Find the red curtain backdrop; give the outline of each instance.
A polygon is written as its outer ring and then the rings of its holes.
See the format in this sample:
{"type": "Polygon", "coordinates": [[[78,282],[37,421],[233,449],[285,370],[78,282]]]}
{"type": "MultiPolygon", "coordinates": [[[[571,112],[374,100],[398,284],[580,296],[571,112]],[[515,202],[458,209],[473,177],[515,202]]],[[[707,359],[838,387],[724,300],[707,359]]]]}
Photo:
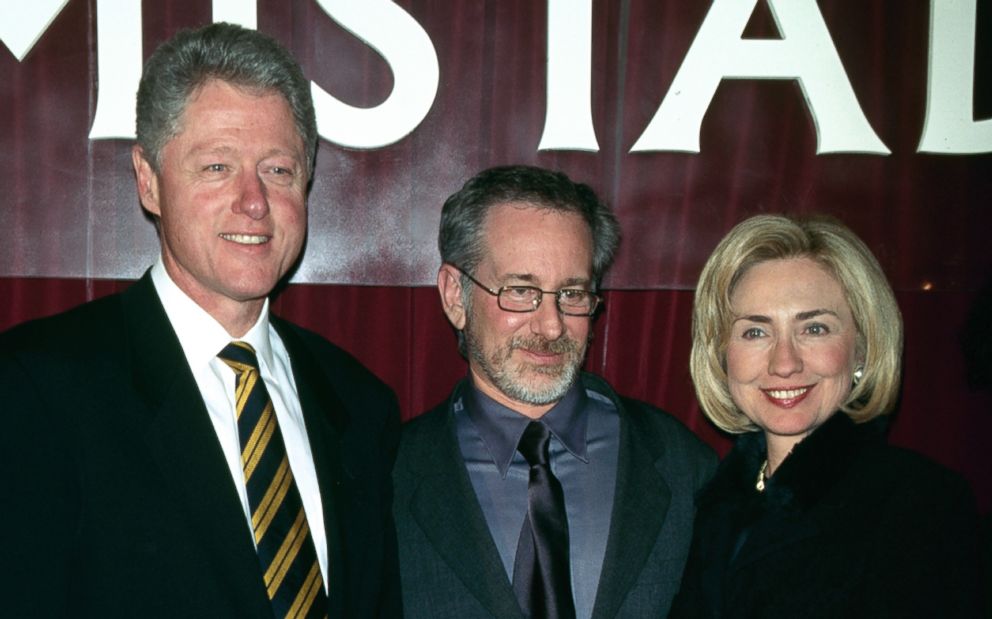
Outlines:
{"type": "MultiPolygon", "coordinates": [[[[290,285],[273,303],[276,312],[324,335],[358,357],[397,391],[406,419],[439,402],[465,370],[431,284],[437,268],[436,231],[442,200],[481,168],[507,163],[528,163],[557,168],[590,185],[617,210],[625,234],[586,367],[603,375],[621,391],[670,411],[723,453],[730,444],[698,412],[687,369],[692,291],[701,266],[719,239],[739,220],[759,212],[830,213],[847,223],[876,253],[896,291],[906,324],[905,382],[890,438],[958,470],[971,481],[983,512],[992,511],[992,388],[989,383],[992,259],[988,237],[992,224],[992,155],[927,155],[916,152],[927,111],[930,2],[898,0],[819,0],[817,4],[865,116],[892,154],[885,156],[854,154],[816,155],[816,126],[796,81],[723,80],[702,122],[699,153],[629,152],[664,99],[711,4],[696,0],[595,0],[592,4],[591,110],[599,151],[538,151],[546,110],[547,3],[540,0],[401,0],[397,2],[424,30],[436,50],[441,73],[438,94],[424,121],[409,135],[384,149],[349,150],[322,140],[310,202],[311,224],[303,282],[290,285]]],[[[158,249],[152,228],[139,209],[130,168],[130,140],[88,140],[98,98],[96,0],[70,0],[21,62],[0,45],[0,330],[120,290],[150,265],[158,249]]],[[[394,75],[382,56],[337,24],[312,0],[257,0],[258,28],[282,41],[299,59],[308,78],[352,106],[375,107],[391,94],[394,75]]],[[[210,22],[212,4],[204,0],[142,2],[143,57],[181,28],[210,22]]],[[[992,2],[978,1],[976,41],[974,118],[992,118],[992,2]]],[[[760,0],[744,36],[774,39],[779,35],[766,0],[760,0]]]]}
{"type": "MultiPolygon", "coordinates": [[[[893,420],[890,438],[895,444],[910,447],[962,473],[971,482],[984,513],[992,509],[992,467],[988,466],[992,445],[992,387],[970,386],[963,347],[969,340],[965,324],[978,296],[960,293],[902,292],[897,294],[906,325],[905,379],[901,405],[893,420]]],[[[325,336],[353,354],[396,390],[405,420],[440,402],[467,369],[457,352],[455,337],[444,316],[434,288],[289,285],[273,303],[274,312],[325,336]]],[[[692,290],[623,291],[611,290],[606,293],[606,310],[598,317],[587,368],[606,377],[623,394],[636,397],[668,410],[723,454],[731,440],[717,432],[700,413],[693,394],[688,368],[692,290]]],[[[31,318],[56,313],[84,301],[125,289],[127,281],[0,278],[0,330],[31,318]]],[[[978,319],[978,327],[987,331],[990,315],[978,319]]]]}

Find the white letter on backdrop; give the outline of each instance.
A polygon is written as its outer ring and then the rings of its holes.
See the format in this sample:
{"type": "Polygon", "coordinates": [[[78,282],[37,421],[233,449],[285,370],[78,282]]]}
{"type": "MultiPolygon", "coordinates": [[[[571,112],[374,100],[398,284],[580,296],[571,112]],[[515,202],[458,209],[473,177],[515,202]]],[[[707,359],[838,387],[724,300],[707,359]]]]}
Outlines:
{"type": "Polygon", "coordinates": [[[311,81],[319,134],[332,142],[349,147],[368,149],[382,147],[397,142],[415,129],[428,113],[436,95],[439,81],[439,67],[436,52],[429,37],[419,24],[399,6],[387,0],[367,0],[361,3],[350,0],[317,0],[319,4],[332,19],[381,54],[390,67],[394,78],[393,90],[384,102],[372,108],[359,108],[348,105],[329,94],[311,81]]]}
{"type": "Polygon", "coordinates": [[[548,0],[547,82],[546,114],[544,130],[538,149],[543,150],[567,149],[572,150],[599,151],[593,123],[591,104],[592,12],[592,0],[548,0]]]}
{"type": "Polygon", "coordinates": [[[142,70],[142,30],[141,3],[130,0],[97,0],[97,77],[98,91],[96,111],[89,135],[89,139],[135,138],[135,98],[142,70]]]}
{"type": "Polygon", "coordinates": [[[256,0],[212,0],[212,18],[213,22],[226,22],[236,24],[249,29],[257,29],[257,13],[256,0]]]}
{"type": "Polygon", "coordinates": [[[890,153],[869,124],[856,98],[815,0],[767,0],[782,38],[778,40],[744,40],[742,35],[758,0],[714,0],[711,7],[658,111],[631,151],[699,151],[699,134],[703,117],[721,80],[725,78],[761,79],[797,79],[816,126],[818,141],[817,153],[858,152],[885,154],[890,153]]]}
{"type": "Polygon", "coordinates": [[[0,42],[4,43],[18,61],[22,61],[68,2],[68,0],[33,0],[29,2],[15,1],[4,2],[2,9],[3,16],[0,20],[0,42]]]}
{"type": "Polygon", "coordinates": [[[977,22],[977,0],[932,0],[931,9],[929,71],[926,114],[921,140],[918,148],[919,152],[969,154],[992,152],[992,119],[975,121],[973,105],[977,22]]]}

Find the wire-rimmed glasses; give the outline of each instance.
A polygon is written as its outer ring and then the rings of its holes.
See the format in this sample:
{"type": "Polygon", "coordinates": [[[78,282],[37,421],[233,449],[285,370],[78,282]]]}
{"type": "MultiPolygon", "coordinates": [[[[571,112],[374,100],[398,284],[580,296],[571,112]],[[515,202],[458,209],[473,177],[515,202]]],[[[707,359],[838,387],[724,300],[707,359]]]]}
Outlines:
{"type": "Polygon", "coordinates": [[[520,313],[535,312],[540,306],[544,295],[553,295],[556,300],[556,305],[559,312],[565,315],[574,316],[592,316],[602,301],[602,297],[593,292],[579,288],[564,288],[554,291],[546,291],[535,286],[521,285],[506,285],[496,289],[490,288],[459,267],[455,266],[459,271],[475,284],[491,295],[496,297],[498,306],[504,311],[520,313]]]}

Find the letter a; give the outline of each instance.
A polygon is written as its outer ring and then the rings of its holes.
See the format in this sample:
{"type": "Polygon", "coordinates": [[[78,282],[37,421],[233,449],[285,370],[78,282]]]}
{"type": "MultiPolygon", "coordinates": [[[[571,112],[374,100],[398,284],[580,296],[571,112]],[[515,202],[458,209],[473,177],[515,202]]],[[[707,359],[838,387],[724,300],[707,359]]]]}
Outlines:
{"type": "Polygon", "coordinates": [[[781,40],[746,40],[741,37],[758,0],[715,0],[705,19],[660,107],[631,151],[699,151],[699,135],[703,117],[722,79],[794,79],[798,81],[816,126],[818,142],[817,153],[854,152],[881,154],[890,153],[868,122],[856,98],[815,0],[767,0],[781,36],[781,40]]]}

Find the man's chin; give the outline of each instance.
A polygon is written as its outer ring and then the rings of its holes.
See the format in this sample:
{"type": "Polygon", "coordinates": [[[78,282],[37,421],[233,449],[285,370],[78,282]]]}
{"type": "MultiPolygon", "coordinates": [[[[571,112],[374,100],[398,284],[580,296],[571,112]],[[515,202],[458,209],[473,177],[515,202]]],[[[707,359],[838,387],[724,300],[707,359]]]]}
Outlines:
{"type": "Polygon", "coordinates": [[[554,366],[539,366],[535,368],[530,368],[514,381],[515,390],[519,399],[535,405],[551,404],[562,398],[571,386],[573,381],[565,382],[568,374],[567,369],[563,364],[554,366]]]}

